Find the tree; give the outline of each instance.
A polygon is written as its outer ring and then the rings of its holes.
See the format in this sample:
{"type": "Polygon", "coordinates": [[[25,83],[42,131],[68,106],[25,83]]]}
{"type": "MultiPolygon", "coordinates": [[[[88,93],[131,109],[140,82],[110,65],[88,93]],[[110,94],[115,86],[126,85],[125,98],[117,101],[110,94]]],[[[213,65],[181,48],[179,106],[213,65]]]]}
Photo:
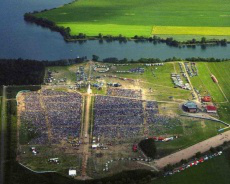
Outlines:
{"type": "Polygon", "coordinates": [[[197,152],[195,155],[196,158],[200,158],[201,156],[201,152],[197,152]]]}
{"type": "Polygon", "coordinates": [[[201,43],[206,43],[206,38],[204,37],[201,38],[201,43]]]}
{"type": "Polygon", "coordinates": [[[216,149],[212,147],[210,148],[210,152],[215,153],[216,151],[216,149]]]}
{"type": "Polygon", "coordinates": [[[94,61],[98,61],[99,60],[99,56],[95,55],[92,55],[92,60],[94,61]]]}
{"type": "Polygon", "coordinates": [[[139,144],[139,146],[141,149],[146,155],[147,156],[153,159],[155,158],[157,151],[154,139],[144,139],[146,140],[142,140],[139,144]]]}

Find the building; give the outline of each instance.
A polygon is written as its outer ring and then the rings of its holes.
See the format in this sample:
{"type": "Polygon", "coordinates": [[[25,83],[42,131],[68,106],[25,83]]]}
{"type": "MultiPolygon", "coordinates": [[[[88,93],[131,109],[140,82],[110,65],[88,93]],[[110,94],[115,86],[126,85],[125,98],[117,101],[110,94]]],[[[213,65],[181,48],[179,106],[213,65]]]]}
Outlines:
{"type": "Polygon", "coordinates": [[[211,100],[212,100],[210,96],[205,96],[201,99],[203,103],[204,102],[211,102],[211,100]]]}
{"type": "Polygon", "coordinates": [[[211,105],[207,105],[206,108],[207,112],[210,113],[217,113],[217,108],[216,107],[211,105]]]}
{"type": "Polygon", "coordinates": [[[198,108],[196,103],[191,101],[189,101],[184,104],[183,105],[183,109],[187,112],[192,113],[196,113],[198,109],[198,108]]]}

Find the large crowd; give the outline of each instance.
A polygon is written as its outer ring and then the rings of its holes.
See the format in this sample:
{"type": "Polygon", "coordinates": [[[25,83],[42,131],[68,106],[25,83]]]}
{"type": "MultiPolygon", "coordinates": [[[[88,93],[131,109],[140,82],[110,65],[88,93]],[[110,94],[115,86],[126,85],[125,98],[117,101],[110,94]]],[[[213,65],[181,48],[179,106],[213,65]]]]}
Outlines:
{"type": "Polygon", "coordinates": [[[52,144],[58,143],[62,140],[66,140],[71,137],[73,139],[78,137],[80,132],[81,119],[82,115],[82,96],[77,93],[72,93],[50,90],[42,90],[40,94],[36,92],[25,93],[25,111],[22,112],[21,117],[22,123],[26,123],[26,126],[31,129],[32,126],[34,132],[35,130],[36,135],[31,141],[32,144],[43,144],[47,143],[48,137],[48,129],[46,121],[47,119],[50,126],[51,136],[50,140],[52,144]]]}
{"type": "Polygon", "coordinates": [[[161,135],[165,134],[176,127],[176,126],[180,126],[181,124],[180,120],[166,116],[160,115],[159,112],[157,102],[149,101],[146,105],[146,121],[148,125],[150,135],[161,135]]]}
{"type": "Polygon", "coordinates": [[[107,93],[107,95],[116,96],[126,97],[133,98],[141,99],[142,95],[142,94],[141,90],[126,89],[118,88],[108,88],[107,93]]]}
{"type": "Polygon", "coordinates": [[[124,98],[117,97],[103,96],[95,96],[94,113],[94,136],[104,137],[109,139],[120,138],[132,138],[143,135],[143,125],[144,117],[142,101],[140,100],[124,98]]]}

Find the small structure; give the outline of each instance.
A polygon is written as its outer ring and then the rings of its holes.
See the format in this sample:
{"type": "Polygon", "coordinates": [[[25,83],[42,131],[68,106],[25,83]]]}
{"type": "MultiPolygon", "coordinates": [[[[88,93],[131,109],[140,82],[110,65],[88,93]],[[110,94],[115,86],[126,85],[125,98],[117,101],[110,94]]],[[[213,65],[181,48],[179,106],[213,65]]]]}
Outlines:
{"type": "Polygon", "coordinates": [[[77,172],[76,169],[69,169],[69,176],[73,176],[72,177],[76,176],[77,172]]]}
{"type": "Polygon", "coordinates": [[[206,107],[207,113],[217,113],[217,108],[215,106],[211,105],[207,105],[206,107]]]}
{"type": "Polygon", "coordinates": [[[216,77],[212,74],[211,73],[211,77],[213,81],[213,82],[218,83],[218,81],[216,77]]]}
{"type": "Polygon", "coordinates": [[[204,102],[211,102],[211,100],[212,100],[210,96],[205,96],[201,99],[203,103],[204,102]]]}
{"type": "Polygon", "coordinates": [[[191,101],[189,101],[184,104],[183,105],[183,109],[187,112],[192,113],[196,113],[198,109],[198,108],[196,103],[191,101]]]}

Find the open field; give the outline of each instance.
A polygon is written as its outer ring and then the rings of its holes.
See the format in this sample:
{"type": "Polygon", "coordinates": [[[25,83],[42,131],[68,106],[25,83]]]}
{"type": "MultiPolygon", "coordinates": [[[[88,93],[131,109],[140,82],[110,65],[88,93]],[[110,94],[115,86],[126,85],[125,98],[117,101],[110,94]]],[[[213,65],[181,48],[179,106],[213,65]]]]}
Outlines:
{"type": "MultiPolygon", "coordinates": [[[[131,37],[136,35],[143,36],[150,36],[152,33],[153,26],[169,26],[188,27],[192,27],[192,29],[182,31],[181,34],[194,35],[200,34],[205,35],[230,35],[226,31],[230,25],[229,17],[230,4],[228,1],[222,0],[217,2],[210,0],[205,0],[201,1],[195,0],[186,1],[180,0],[163,0],[165,1],[157,0],[154,1],[150,0],[145,0],[141,1],[137,0],[129,1],[131,0],[119,0],[115,1],[109,0],[79,0],[67,5],[48,11],[36,14],[37,17],[46,18],[53,21],[59,26],[70,27],[72,36],[80,33],[84,33],[88,36],[96,36],[100,33],[104,35],[111,35],[115,36],[122,35],[127,37],[131,37]],[[201,27],[198,32],[196,27],[201,27]],[[206,32],[208,26],[210,29],[206,32]],[[224,27],[223,30],[219,28],[224,27]]],[[[168,29],[167,34],[171,35],[175,35],[175,29],[168,29]]],[[[159,34],[163,34],[161,30],[159,34]]]]}
{"type": "Polygon", "coordinates": [[[214,102],[218,105],[219,109],[219,115],[222,120],[228,122],[230,122],[230,113],[229,109],[230,107],[230,82],[229,80],[230,74],[229,70],[230,66],[230,62],[222,62],[220,63],[214,62],[212,63],[197,63],[199,75],[191,78],[191,80],[195,88],[196,88],[200,91],[202,95],[211,95],[213,99],[214,102]],[[211,78],[210,76],[211,74],[215,75],[219,82],[218,84],[214,83],[211,78]]]}
{"type": "MultiPolygon", "coordinates": [[[[216,122],[199,120],[195,119],[181,118],[181,126],[179,127],[175,127],[173,130],[175,136],[175,134],[179,136],[179,138],[169,142],[163,143],[161,142],[157,143],[158,152],[161,156],[163,155],[167,155],[172,153],[183,149],[193,145],[204,140],[214,136],[218,134],[218,129],[223,128],[226,126],[216,122]]],[[[172,135],[171,133],[167,134],[167,131],[165,135],[172,135]]]]}
{"type": "Polygon", "coordinates": [[[154,26],[152,30],[152,34],[155,35],[195,35],[212,36],[217,36],[230,35],[230,27],[188,27],[170,26],[154,26]]]}
{"type": "Polygon", "coordinates": [[[160,178],[153,181],[152,184],[185,184],[183,183],[190,184],[215,184],[217,183],[226,184],[230,183],[229,173],[230,171],[230,163],[228,159],[226,157],[226,153],[222,155],[207,161],[198,165],[176,174],[172,176],[169,176],[165,178],[160,178]]]}

